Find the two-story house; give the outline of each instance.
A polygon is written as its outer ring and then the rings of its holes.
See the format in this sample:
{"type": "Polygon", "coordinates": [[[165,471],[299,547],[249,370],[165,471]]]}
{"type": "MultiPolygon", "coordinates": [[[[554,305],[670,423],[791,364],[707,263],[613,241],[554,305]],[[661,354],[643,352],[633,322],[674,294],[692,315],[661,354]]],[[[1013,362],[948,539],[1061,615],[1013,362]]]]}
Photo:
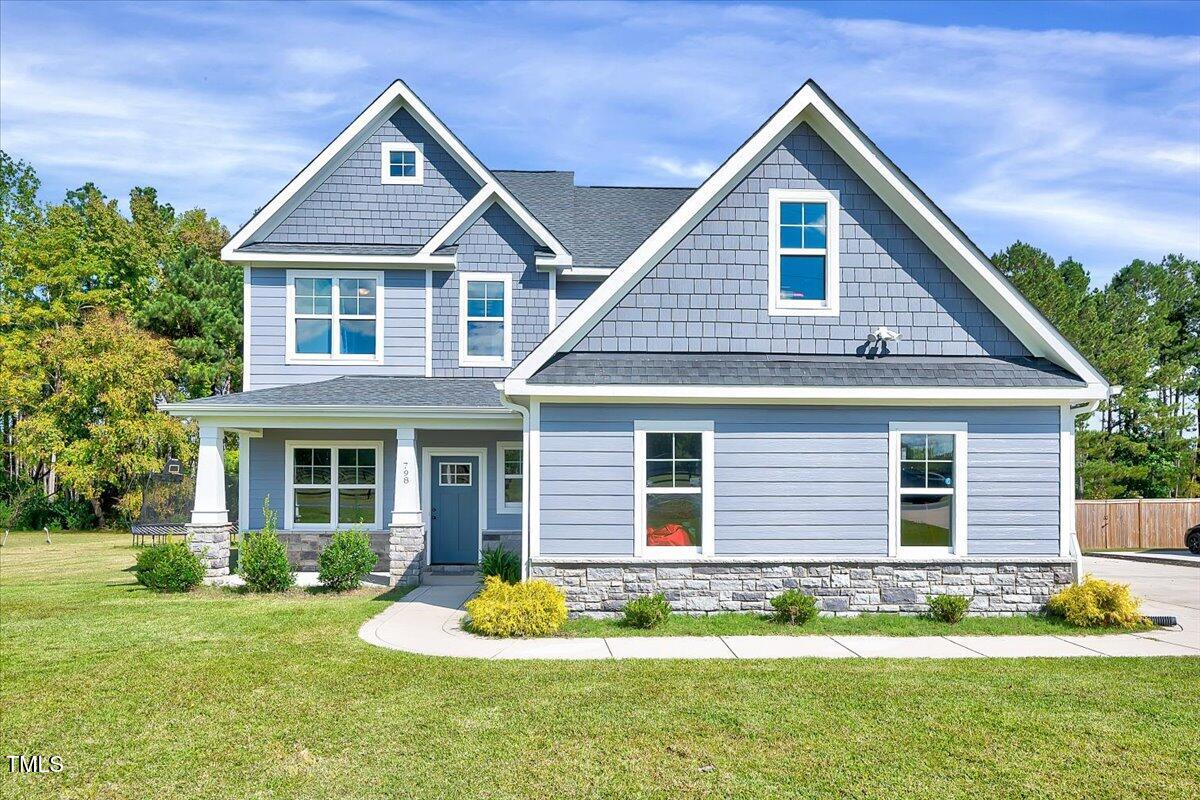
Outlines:
{"type": "Polygon", "coordinates": [[[1113,388],[997,271],[979,249],[811,82],[805,84],[697,189],[577,186],[570,172],[493,171],[484,166],[405,84],[397,80],[231,238],[222,257],[245,268],[245,392],[166,406],[199,424],[200,447],[191,540],[215,575],[228,570],[229,528],[221,452],[224,431],[237,431],[241,454],[238,519],[244,528],[258,528],[268,495],[292,547],[350,524],[370,529],[395,582],[476,564],[483,548],[502,546],[520,552],[525,572],[562,585],[573,611],[612,611],[630,596],[662,590],[680,610],[757,609],[786,586],[804,586],[830,611],[915,610],[929,592],[968,592],[988,614],[1032,609],[1073,576],[1074,419],[1109,396],[1113,388]]]}

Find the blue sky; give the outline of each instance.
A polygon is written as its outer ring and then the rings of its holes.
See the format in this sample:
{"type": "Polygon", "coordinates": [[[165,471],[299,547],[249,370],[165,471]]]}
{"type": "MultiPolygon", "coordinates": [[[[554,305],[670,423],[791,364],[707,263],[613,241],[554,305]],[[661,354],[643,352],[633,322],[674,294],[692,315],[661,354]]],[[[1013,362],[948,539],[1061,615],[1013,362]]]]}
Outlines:
{"type": "Polygon", "coordinates": [[[154,185],[176,208],[203,206],[235,230],[395,77],[403,77],[486,164],[494,168],[572,168],[582,184],[696,185],[806,79],[813,76],[882,148],[989,253],[1019,238],[1081,261],[1101,280],[1134,257],[1156,259],[1168,251],[1200,256],[1200,7],[1171,3],[1050,3],[422,4],[343,2],[335,4],[69,3],[0,2],[0,147],[36,165],[48,200],[90,179],[117,197],[136,185],[154,185]]]}

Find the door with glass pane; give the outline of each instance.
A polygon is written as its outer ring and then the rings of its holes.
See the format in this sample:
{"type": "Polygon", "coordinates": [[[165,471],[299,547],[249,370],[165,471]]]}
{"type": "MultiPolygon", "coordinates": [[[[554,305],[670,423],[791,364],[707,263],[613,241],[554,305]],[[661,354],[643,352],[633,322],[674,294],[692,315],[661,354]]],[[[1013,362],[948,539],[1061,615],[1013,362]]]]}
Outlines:
{"type": "Polygon", "coordinates": [[[480,477],[478,473],[479,458],[475,456],[435,456],[431,457],[430,516],[431,564],[474,564],[478,562],[480,525],[479,506],[480,477]]]}

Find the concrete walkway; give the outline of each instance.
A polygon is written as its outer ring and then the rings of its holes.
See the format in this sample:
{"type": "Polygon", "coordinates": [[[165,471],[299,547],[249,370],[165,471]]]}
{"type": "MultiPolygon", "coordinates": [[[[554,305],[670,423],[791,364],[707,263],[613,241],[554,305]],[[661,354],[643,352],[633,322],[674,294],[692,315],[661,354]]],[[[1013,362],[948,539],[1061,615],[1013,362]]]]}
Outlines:
{"type": "Polygon", "coordinates": [[[1088,636],[972,636],[918,637],[785,635],[770,636],[552,638],[496,640],[470,634],[461,628],[465,613],[461,607],[476,590],[475,586],[421,586],[360,627],[359,636],[369,643],[386,648],[425,655],[491,659],[571,659],[576,660],[679,659],[857,658],[1095,657],[1116,656],[1200,656],[1200,630],[1193,628],[1173,637],[1170,631],[1088,636]]]}
{"type": "Polygon", "coordinates": [[[1200,568],[1200,554],[1194,554],[1185,549],[1171,549],[1167,550],[1129,551],[1093,551],[1088,553],[1088,558],[1104,558],[1146,562],[1189,567],[1200,568]]]}

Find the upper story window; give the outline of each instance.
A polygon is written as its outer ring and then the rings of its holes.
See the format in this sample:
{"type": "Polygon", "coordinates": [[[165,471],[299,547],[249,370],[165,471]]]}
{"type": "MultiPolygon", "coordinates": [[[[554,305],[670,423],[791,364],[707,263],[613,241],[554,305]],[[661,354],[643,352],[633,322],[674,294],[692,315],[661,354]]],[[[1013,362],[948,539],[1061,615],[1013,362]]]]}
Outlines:
{"type": "Polygon", "coordinates": [[[640,421],[635,424],[635,477],[637,488],[635,515],[635,553],[639,555],[657,555],[674,556],[712,553],[714,510],[713,425],[709,422],[660,422],[640,421]]]}
{"type": "Polygon", "coordinates": [[[423,171],[424,163],[423,154],[417,146],[409,143],[384,142],[382,146],[381,179],[384,184],[423,184],[423,171]]]}
{"type": "Polygon", "coordinates": [[[464,366],[511,366],[511,275],[491,273],[461,273],[460,278],[459,329],[459,365],[464,366]]]}
{"type": "Polygon", "coordinates": [[[838,313],[839,287],[839,210],[837,196],[822,190],[796,190],[774,189],[769,192],[769,313],[779,315],[833,316],[838,313]]]}
{"type": "Polygon", "coordinates": [[[965,555],[966,545],[965,531],[966,523],[965,470],[966,426],[934,423],[892,423],[890,432],[891,468],[893,477],[890,502],[893,540],[896,554],[903,556],[965,555]]]}
{"type": "Polygon", "coordinates": [[[289,270],[287,274],[288,287],[287,322],[287,359],[289,363],[318,361],[356,363],[381,361],[382,321],[381,272],[338,272],[324,273],[307,270],[289,270]]]}

